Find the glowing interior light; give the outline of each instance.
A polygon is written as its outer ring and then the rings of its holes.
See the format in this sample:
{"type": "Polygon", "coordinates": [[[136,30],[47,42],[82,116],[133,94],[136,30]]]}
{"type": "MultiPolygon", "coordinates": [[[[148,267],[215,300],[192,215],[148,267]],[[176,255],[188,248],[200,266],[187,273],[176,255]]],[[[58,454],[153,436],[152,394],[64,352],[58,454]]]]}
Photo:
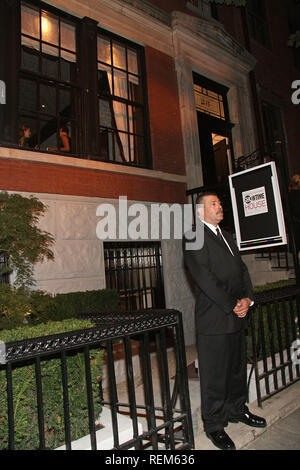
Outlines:
{"type": "Polygon", "coordinates": [[[49,28],[49,24],[47,18],[43,17],[42,17],[42,31],[45,35],[48,32],[49,28]]]}

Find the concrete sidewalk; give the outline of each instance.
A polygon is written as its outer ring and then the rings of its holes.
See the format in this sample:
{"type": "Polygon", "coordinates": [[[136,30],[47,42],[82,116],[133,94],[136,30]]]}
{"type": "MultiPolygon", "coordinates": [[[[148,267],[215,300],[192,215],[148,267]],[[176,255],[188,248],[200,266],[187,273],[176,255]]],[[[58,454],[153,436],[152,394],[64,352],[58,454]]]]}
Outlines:
{"type": "Polygon", "coordinates": [[[285,418],[281,419],[273,425],[264,433],[244,448],[241,450],[300,450],[300,407],[299,409],[290,414],[285,418]]]}
{"type": "MultiPolygon", "coordinates": [[[[300,381],[299,381],[263,402],[263,407],[259,408],[255,403],[249,404],[249,410],[253,413],[261,416],[265,418],[267,422],[267,428],[253,428],[241,423],[231,423],[226,427],[226,431],[235,444],[237,450],[296,450],[300,450],[300,381]]],[[[203,430],[200,409],[197,409],[197,421],[195,430],[195,412],[193,417],[195,436],[195,450],[218,450],[206,436],[203,430]]],[[[189,382],[191,404],[196,399],[195,390],[192,390],[189,382]]]]}
{"type": "MultiPolygon", "coordinates": [[[[299,381],[263,402],[263,407],[259,408],[255,401],[249,405],[250,412],[262,416],[267,420],[267,428],[253,428],[241,423],[231,423],[226,427],[226,431],[234,442],[237,450],[244,450],[249,449],[251,444],[258,445],[260,436],[268,437],[268,443],[261,441],[261,446],[266,445],[271,450],[275,450],[279,442],[272,443],[272,435],[275,440],[274,425],[278,430],[278,424],[282,425],[280,429],[282,444],[288,448],[290,437],[289,433],[284,431],[283,424],[283,419],[290,415],[290,419],[286,425],[289,430],[295,434],[300,431],[300,381],[299,381]],[[299,410],[298,414],[295,412],[299,410]]],[[[200,381],[197,375],[192,373],[188,381],[195,445],[195,450],[218,450],[206,436],[203,430],[200,407],[200,381]]],[[[160,382],[158,373],[157,362],[157,355],[151,357],[152,376],[155,404],[161,406],[160,382]]],[[[140,371],[136,371],[136,385],[135,390],[137,403],[144,404],[144,390],[141,377],[139,377],[140,371]]],[[[171,390],[174,385],[174,378],[176,370],[176,364],[174,352],[171,349],[168,353],[168,361],[169,375],[171,379],[171,390]]],[[[118,397],[120,402],[127,403],[128,399],[127,382],[118,383],[118,397]]],[[[195,345],[186,347],[186,357],[187,363],[190,367],[197,357],[197,353],[195,345]]],[[[147,429],[147,424],[145,419],[141,417],[140,421],[144,428],[147,429]]]]}

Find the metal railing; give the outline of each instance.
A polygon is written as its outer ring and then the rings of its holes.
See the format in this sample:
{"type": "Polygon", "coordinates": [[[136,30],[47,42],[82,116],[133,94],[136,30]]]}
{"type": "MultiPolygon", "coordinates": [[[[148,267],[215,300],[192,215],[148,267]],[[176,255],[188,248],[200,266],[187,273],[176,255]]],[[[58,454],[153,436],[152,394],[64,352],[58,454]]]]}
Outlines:
{"type": "Polygon", "coordinates": [[[252,369],[255,373],[255,380],[258,406],[262,407],[262,402],[294,383],[300,379],[300,333],[299,329],[300,323],[300,288],[294,285],[283,288],[275,289],[255,294],[255,307],[249,311],[248,330],[248,362],[252,363],[252,369]]]}
{"type": "Polygon", "coordinates": [[[270,260],[272,269],[279,269],[288,271],[295,269],[295,265],[292,254],[289,250],[289,246],[273,247],[256,252],[256,259],[261,260],[270,260]]]}
{"type": "MultiPolygon", "coordinates": [[[[1,387],[2,398],[5,393],[7,402],[7,440],[0,436],[0,449],[15,449],[15,437],[18,426],[23,426],[18,417],[21,412],[22,402],[18,402],[18,410],[14,402],[16,398],[15,387],[17,386],[14,376],[18,368],[31,365],[35,378],[36,408],[38,432],[38,449],[48,449],[45,434],[48,419],[43,386],[44,377],[41,371],[41,365],[55,357],[61,364],[61,396],[56,398],[63,401],[63,412],[64,442],[59,442],[68,450],[72,450],[72,419],[70,411],[69,379],[67,359],[79,351],[83,353],[84,373],[86,389],[86,409],[88,424],[88,439],[91,450],[101,450],[101,438],[96,424],[95,407],[95,399],[108,410],[111,421],[112,437],[111,450],[143,449],[191,449],[194,445],[183,331],[181,313],[174,310],[150,310],[131,313],[118,312],[102,313],[87,317],[93,320],[96,327],[10,343],[6,343],[6,359],[0,366],[0,371],[6,378],[6,385],[1,387]],[[91,350],[104,348],[107,359],[107,382],[106,399],[104,387],[99,387],[96,398],[92,383],[91,370],[91,350]],[[126,397],[119,401],[119,395],[116,365],[113,348],[118,339],[124,346],[124,359],[127,388],[126,397]],[[122,440],[120,432],[119,420],[120,414],[129,417],[131,432],[130,437],[122,440]],[[176,371],[170,374],[168,360],[170,349],[166,343],[171,331],[173,339],[172,353],[175,357],[176,371]],[[139,365],[133,361],[132,348],[132,341],[138,341],[140,346],[139,365]],[[158,367],[158,389],[154,387],[154,372],[153,361],[157,361],[158,367]],[[143,399],[137,395],[137,390],[143,387],[143,399]]],[[[31,423],[30,433],[35,424],[31,423]]]]}

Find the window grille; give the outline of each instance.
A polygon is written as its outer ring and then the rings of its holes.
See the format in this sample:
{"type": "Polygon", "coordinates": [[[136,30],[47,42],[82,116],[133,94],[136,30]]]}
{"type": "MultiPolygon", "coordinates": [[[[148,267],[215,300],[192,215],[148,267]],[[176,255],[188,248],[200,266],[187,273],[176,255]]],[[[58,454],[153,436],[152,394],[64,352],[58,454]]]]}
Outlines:
{"type": "Polygon", "coordinates": [[[163,284],[161,247],[159,242],[152,243],[144,242],[105,242],[104,247],[106,286],[107,288],[116,289],[120,292],[121,307],[126,310],[137,310],[161,308],[165,307],[164,289],[163,284]]]}

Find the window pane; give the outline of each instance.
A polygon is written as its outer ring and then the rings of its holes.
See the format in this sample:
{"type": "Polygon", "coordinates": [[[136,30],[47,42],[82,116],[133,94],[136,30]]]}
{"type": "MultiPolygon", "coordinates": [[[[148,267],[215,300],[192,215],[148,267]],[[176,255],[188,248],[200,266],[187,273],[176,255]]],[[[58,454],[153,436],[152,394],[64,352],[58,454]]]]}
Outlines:
{"type": "Polygon", "coordinates": [[[127,161],[123,148],[119,133],[114,133],[113,135],[114,139],[113,143],[114,157],[113,159],[116,161],[122,162],[126,162],[127,161]]]}
{"type": "Polygon", "coordinates": [[[114,71],[114,92],[113,90],[114,95],[121,97],[125,99],[128,99],[127,80],[127,78],[126,73],[115,70],[114,71]]]}
{"type": "Polygon", "coordinates": [[[129,136],[130,148],[130,161],[134,162],[135,160],[135,137],[131,135],[129,136]]]}
{"type": "Polygon", "coordinates": [[[42,29],[42,40],[50,43],[56,45],[58,45],[59,29],[58,22],[58,18],[54,17],[47,13],[43,12],[42,15],[41,21],[42,29]]]}
{"type": "Polygon", "coordinates": [[[63,50],[61,50],[61,58],[62,58],[66,61],[70,62],[71,63],[76,63],[76,55],[72,53],[67,52],[63,50]]]}
{"type": "Polygon", "coordinates": [[[129,74],[128,79],[129,77],[129,99],[136,102],[141,103],[143,102],[143,91],[138,77],[129,74]]]}
{"type": "Polygon", "coordinates": [[[112,91],[112,74],[111,69],[110,67],[99,64],[98,79],[98,90],[101,95],[110,95],[112,91]]]}
{"type": "Polygon", "coordinates": [[[98,42],[97,46],[98,54],[98,61],[105,62],[103,63],[111,64],[111,52],[110,41],[105,40],[105,39],[98,36],[98,42]]]}
{"type": "Polygon", "coordinates": [[[24,69],[29,70],[34,72],[38,72],[39,70],[39,54],[33,48],[25,46],[22,46],[21,53],[21,67],[24,69]]]}
{"type": "Polygon", "coordinates": [[[129,119],[130,126],[130,132],[141,135],[144,135],[143,116],[142,108],[136,107],[131,107],[130,105],[129,110],[130,121],[129,119]]]}
{"type": "Polygon", "coordinates": [[[137,75],[138,73],[138,65],[137,54],[136,52],[129,49],[128,50],[128,71],[132,73],[137,75]]]}
{"type": "Polygon", "coordinates": [[[68,81],[76,81],[76,63],[75,61],[76,59],[74,54],[68,53],[62,51],[61,55],[62,57],[60,62],[61,64],[61,80],[68,81]]]}
{"type": "Polygon", "coordinates": [[[56,91],[53,87],[42,84],[41,83],[40,90],[40,111],[49,115],[56,116],[56,91]]]}
{"type": "Polygon", "coordinates": [[[125,104],[114,101],[113,104],[114,113],[116,122],[117,129],[120,130],[126,131],[128,130],[127,113],[127,108],[125,104]]]}
{"type": "Polygon", "coordinates": [[[42,44],[42,51],[44,54],[48,54],[52,56],[58,57],[58,49],[57,47],[53,47],[45,44],[42,44]]]}
{"type": "Polygon", "coordinates": [[[42,62],[42,72],[49,77],[58,78],[58,50],[57,48],[46,45],[43,44],[42,49],[43,53],[42,62]]]}
{"type": "Polygon", "coordinates": [[[34,49],[38,51],[40,50],[40,42],[36,40],[28,38],[24,36],[22,36],[22,40],[21,42],[23,46],[27,46],[29,48],[34,49]]]}
{"type": "Polygon", "coordinates": [[[42,117],[44,118],[40,121],[40,144],[41,148],[45,150],[48,147],[55,147],[58,145],[57,126],[56,119],[50,118],[46,118],[42,117]]]}
{"type": "Polygon", "coordinates": [[[22,5],[21,10],[21,30],[22,34],[26,34],[39,39],[40,37],[39,11],[37,11],[25,5],[22,5]]]}
{"type": "Polygon", "coordinates": [[[122,156],[124,162],[124,160],[128,162],[130,161],[129,145],[128,138],[129,137],[128,134],[125,134],[120,132],[118,135],[118,137],[120,140],[120,150],[123,150],[123,154],[122,156]]]}
{"type": "Polygon", "coordinates": [[[69,50],[75,52],[76,50],[75,31],[75,27],[67,23],[63,22],[61,22],[61,47],[69,50]]]}
{"type": "Polygon", "coordinates": [[[99,101],[99,114],[100,126],[111,128],[112,128],[112,115],[110,101],[101,99],[99,101]]]}
{"type": "Polygon", "coordinates": [[[67,117],[71,117],[71,104],[72,106],[71,92],[68,90],[59,90],[59,115],[62,116],[67,117]]]}
{"type": "Polygon", "coordinates": [[[31,111],[36,111],[37,104],[36,95],[37,97],[36,88],[36,83],[30,80],[20,79],[19,101],[19,105],[21,112],[22,110],[31,111]]]}
{"type": "Polygon", "coordinates": [[[114,66],[119,68],[126,69],[126,52],[124,47],[116,43],[113,43],[113,64],[114,66]]]}

